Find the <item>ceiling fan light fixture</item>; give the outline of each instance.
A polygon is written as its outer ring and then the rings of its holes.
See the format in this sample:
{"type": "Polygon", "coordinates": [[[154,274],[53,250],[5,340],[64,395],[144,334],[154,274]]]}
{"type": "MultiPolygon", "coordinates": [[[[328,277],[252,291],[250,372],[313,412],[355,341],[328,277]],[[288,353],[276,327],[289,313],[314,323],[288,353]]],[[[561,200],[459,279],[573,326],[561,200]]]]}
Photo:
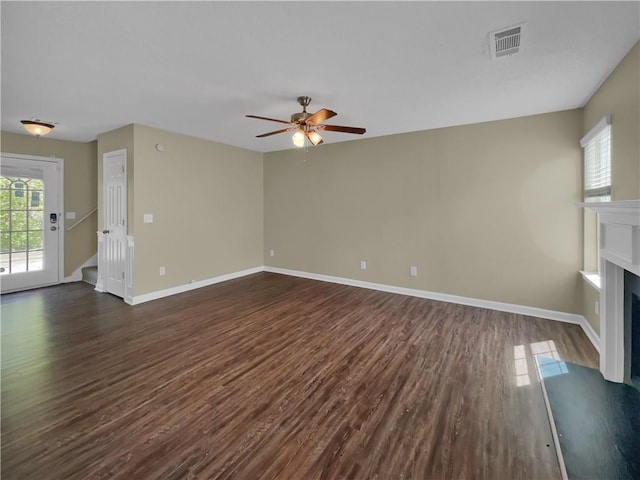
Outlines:
{"type": "Polygon", "coordinates": [[[38,137],[46,135],[54,128],[53,124],[38,121],[34,120],[21,120],[21,123],[23,126],[29,133],[38,137]]]}
{"type": "Polygon", "coordinates": [[[297,147],[303,147],[305,142],[305,136],[302,130],[298,129],[293,135],[292,138],[293,144],[297,147]]]}
{"type": "Polygon", "coordinates": [[[312,146],[315,146],[323,143],[323,139],[317,130],[356,134],[363,135],[367,130],[363,128],[323,124],[326,120],[337,115],[334,111],[323,108],[312,114],[308,113],[306,109],[312,99],[309,97],[298,97],[298,102],[303,108],[302,112],[292,114],[290,121],[278,119],[255,115],[245,115],[246,117],[286,124],[288,127],[258,135],[257,138],[263,138],[286,132],[295,131],[292,137],[293,145],[299,148],[304,147],[307,139],[312,146]]]}
{"type": "Polygon", "coordinates": [[[323,142],[321,135],[314,130],[311,131],[307,133],[307,137],[312,145],[316,146],[317,145],[323,142]]]}

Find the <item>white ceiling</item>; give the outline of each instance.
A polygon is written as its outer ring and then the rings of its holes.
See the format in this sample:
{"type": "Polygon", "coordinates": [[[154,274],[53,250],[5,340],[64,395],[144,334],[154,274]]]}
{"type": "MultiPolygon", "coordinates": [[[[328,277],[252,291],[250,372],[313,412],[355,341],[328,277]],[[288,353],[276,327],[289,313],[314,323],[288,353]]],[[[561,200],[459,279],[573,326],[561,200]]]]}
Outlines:
{"type": "MultiPolygon", "coordinates": [[[[311,112],[326,106],[339,114],[327,123],[368,128],[365,137],[369,137],[508,118],[581,107],[640,37],[640,2],[80,2],[1,2],[2,131],[25,133],[18,121],[30,117],[59,123],[49,137],[77,141],[93,141],[98,134],[134,122],[263,152],[293,148],[288,133],[258,140],[255,135],[281,128],[280,124],[243,117],[250,114],[286,119],[300,108],[295,99],[300,95],[312,96],[311,112]],[[524,53],[494,62],[490,61],[488,32],[526,21],[524,53]]],[[[352,134],[324,133],[326,143],[361,138],[352,134]]]]}

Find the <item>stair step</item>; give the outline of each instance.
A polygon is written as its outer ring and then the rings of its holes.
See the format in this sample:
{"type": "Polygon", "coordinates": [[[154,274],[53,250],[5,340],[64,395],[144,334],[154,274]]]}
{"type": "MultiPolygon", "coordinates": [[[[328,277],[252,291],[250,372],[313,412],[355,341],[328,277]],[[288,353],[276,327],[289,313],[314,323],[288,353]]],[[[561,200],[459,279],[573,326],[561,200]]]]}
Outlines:
{"type": "Polygon", "coordinates": [[[83,281],[95,286],[97,282],[98,274],[98,270],[97,266],[92,266],[90,267],[86,267],[82,268],[83,281]]]}

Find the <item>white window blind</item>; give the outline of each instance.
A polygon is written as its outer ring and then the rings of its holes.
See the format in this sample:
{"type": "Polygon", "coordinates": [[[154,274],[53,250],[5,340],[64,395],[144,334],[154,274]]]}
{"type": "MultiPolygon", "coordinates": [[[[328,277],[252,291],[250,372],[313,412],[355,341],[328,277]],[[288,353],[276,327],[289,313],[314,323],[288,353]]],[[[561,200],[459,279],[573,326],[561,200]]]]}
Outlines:
{"type": "Polygon", "coordinates": [[[580,141],[581,145],[584,149],[584,191],[585,201],[609,201],[611,193],[610,129],[610,117],[606,116],[580,141]]]}

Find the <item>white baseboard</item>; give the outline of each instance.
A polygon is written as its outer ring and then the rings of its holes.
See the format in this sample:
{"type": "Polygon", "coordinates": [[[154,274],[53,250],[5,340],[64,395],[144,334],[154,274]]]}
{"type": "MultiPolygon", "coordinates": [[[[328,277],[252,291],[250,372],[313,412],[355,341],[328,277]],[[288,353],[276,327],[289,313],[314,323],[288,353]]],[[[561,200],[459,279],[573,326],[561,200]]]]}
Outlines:
{"type": "Polygon", "coordinates": [[[598,352],[600,351],[600,339],[584,316],[575,314],[550,310],[539,308],[486,300],[428,291],[394,286],[351,279],[306,272],[265,266],[263,271],[322,281],[375,290],[464,305],[541,318],[580,325],[587,336],[598,352]]]}
{"type": "Polygon", "coordinates": [[[173,295],[186,292],[218,283],[237,278],[261,272],[264,270],[264,267],[260,266],[215,277],[199,281],[145,294],[126,298],[125,302],[131,305],[136,305],[150,301],[173,295]]]}
{"type": "Polygon", "coordinates": [[[266,266],[260,266],[252,268],[158,291],[131,297],[124,300],[131,305],[135,305],[204,287],[229,280],[257,273],[262,271],[351,286],[404,295],[482,308],[569,323],[580,325],[586,335],[598,352],[600,351],[600,339],[584,316],[575,314],[550,310],[534,307],[499,302],[402,287],[306,272],[266,266]]]}
{"type": "Polygon", "coordinates": [[[587,336],[593,345],[596,350],[600,353],[600,340],[599,336],[588,321],[584,316],[579,316],[581,317],[581,321],[580,325],[587,336]]]}
{"type": "Polygon", "coordinates": [[[66,283],[73,282],[82,281],[82,269],[86,267],[97,266],[97,253],[92,256],[73,272],[71,276],[64,277],[61,283],[66,283]]]}

